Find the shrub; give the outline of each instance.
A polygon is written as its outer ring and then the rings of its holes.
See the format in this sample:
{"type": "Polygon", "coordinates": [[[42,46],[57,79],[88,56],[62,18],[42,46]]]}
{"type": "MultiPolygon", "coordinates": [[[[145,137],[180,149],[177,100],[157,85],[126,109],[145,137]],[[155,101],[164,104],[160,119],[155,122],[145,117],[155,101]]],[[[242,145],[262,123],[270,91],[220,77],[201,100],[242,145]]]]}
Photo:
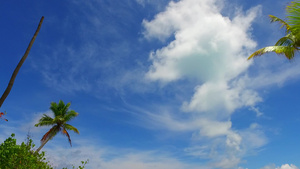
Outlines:
{"type": "Polygon", "coordinates": [[[40,153],[36,153],[31,149],[35,146],[34,145],[31,139],[28,139],[27,143],[22,142],[20,146],[16,144],[16,139],[14,138],[15,134],[11,134],[11,137],[7,138],[0,146],[0,168],[3,169],[54,169],[48,163],[44,157],[44,152],[40,153]]]}

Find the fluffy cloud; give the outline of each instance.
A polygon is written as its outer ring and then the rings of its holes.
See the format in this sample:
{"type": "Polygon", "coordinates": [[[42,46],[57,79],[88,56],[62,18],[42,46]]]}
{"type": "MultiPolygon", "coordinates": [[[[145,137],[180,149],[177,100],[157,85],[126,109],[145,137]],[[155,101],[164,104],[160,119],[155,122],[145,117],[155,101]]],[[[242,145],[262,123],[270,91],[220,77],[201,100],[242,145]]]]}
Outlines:
{"type": "Polygon", "coordinates": [[[255,7],[245,13],[238,11],[235,16],[231,18],[221,15],[223,0],[182,0],[177,2],[170,2],[165,11],[156,15],[152,21],[144,20],[143,24],[145,28],[144,36],[148,39],[156,38],[162,41],[170,41],[167,45],[151,53],[150,58],[152,64],[145,77],[153,81],[159,81],[165,84],[184,79],[189,79],[196,80],[198,83],[195,88],[194,93],[190,100],[183,103],[181,111],[187,112],[186,116],[192,116],[186,120],[177,120],[176,114],[172,113],[157,114],[150,116],[154,119],[162,122],[165,127],[171,130],[189,130],[194,131],[192,139],[197,140],[203,145],[204,138],[210,140],[203,146],[196,145],[186,149],[187,154],[211,157],[211,163],[213,167],[220,168],[232,168],[238,165],[240,159],[247,149],[260,147],[266,143],[266,139],[261,131],[252,127],[243,131],[236,131],[232,129],[232,122],[229,120],[231,116],[238,108],[247,107],[254,107],[256,103],[262,101],[258,93],[249,87],[246,72],[251,63],[246,60],[247,57],[257,44],[251,39],[249,32],[251,24],[261,7],[255,7]],[[249,135],[252,140],[245,139],[249,135]],[[254,138],[262,138],[257,140],[254,138]]]}
{"type": "Polygon", "coordinates": [[[173,35],[175,39],[166,46],[153,52],[150,57],[152,61],[152,65],[146,76],[152,80],[158,80],[166,83],[187,78],[197,79],[202,83],[195,88],[195,93],[190,102],[186,102],[182,108],[187,111],[209,112],[222,110],[225,114],[234,112],[238,108],[245,106],[251,106],[262,100],[255,91],[245,88],[245,82],[239,79],[239,75],[244,74],[250,64],[245,58],[248,56],[250,50],[254,48],[256,44],[250,37],[248,31],[256,13],[260,8],[258,7],[250,9],[246,15],[239,13],[232,19],[222,16],[220,7],[216,5],[218,1],[206,1],[184,0],[176,3],[172,1],[164,12],[158,14],[153,20],[149,21],[144,20],[143,24],[146,30],[144,34],[146,38],[157,38],[163,40],[173,35]]]}
{"type": "Polygon", "coordinates": [[[151,80],[172,81],[188,76],[198,78],[204,81],[220,80],[230,80],[246,70],[250,63],[245,60],[245,56],[249,53],[249,50],[256,46],[255,42],[250,39],[247,32],[253,19],[255,18],[255,14],[260,8],[254,8],[249,11],[247,15],[239,14],[231,20],[227,17],[220,15],[221,10],[215,5],[216,1],[206,1],[184,0],[176,3],[171,1],[165,12],[159,14],[151,21],[143,21],[146,30],[144,34],[148,38],[152,38],[165,39],[173,35],[175,39],[167,46],[152,53],[151,58],[153,64],[147,75],[151,80]]]}
{"type": "Polygon", "coordinates": [[[245,89],[245,87],[240,85],[234,85],[230,86],[228,83],[224,82],[207,82],[203,84],[196,87],[194,95],[188,104],[186,101],[183,105],[183,109],[188,112],[190,111],[205,112],[221,112],[226,117],[233,112],[238,108],[245,106],[253,106],[256,102],[262,101],[258,94],[254,91],[250,89],[245,89]]]}
{"type": "Polygon", "coordinates": [[[294,166],[296,165],[290,164],[292,165],[286,164],[285,164],[280,167],[275,168],[278,169],[298,169],[298,167],[294,166]]]}
{"type": "Polygon", "coordinates": [[[277,167],[273,164],[269,165],[268,165],[260,169],[300,169],[298,167],[292,164],[291,165],[287,164],[282,165],[281,167],[277,167]]]}

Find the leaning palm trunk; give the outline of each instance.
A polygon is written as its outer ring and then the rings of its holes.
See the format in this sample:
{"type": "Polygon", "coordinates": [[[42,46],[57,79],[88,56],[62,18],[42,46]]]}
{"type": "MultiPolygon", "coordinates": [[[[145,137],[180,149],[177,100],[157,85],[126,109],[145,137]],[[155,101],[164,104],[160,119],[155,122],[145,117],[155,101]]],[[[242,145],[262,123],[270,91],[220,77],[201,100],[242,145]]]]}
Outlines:
{"type": "Polygon", "coordinates": [[[40,146],[35,152],[35,153],[39,153],[39,152],[44,146],[51,138],[48,138],[44,141],[42,141],[40,146]]]}
{"type": "Polygon", "coordinates": [[[42,17],[40,21],[37,29],[28,46],[25,52],[25,53],[19,62],[13,73],[6,89],[0,99],[0,107],[1,107],[6,98],[10,92],[13,86],[14,82],[15,79],[22,65],[26,59],[35,40],[38,34],[42,24],[44,17],[42,17]]]}

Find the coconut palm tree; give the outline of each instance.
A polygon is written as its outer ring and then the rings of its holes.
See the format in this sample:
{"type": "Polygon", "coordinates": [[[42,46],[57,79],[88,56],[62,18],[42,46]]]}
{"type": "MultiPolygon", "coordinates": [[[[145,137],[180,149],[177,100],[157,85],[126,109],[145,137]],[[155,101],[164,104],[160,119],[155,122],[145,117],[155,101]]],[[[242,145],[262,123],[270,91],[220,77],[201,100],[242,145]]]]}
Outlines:
{"type": "Polygon", "coordinates": [[[61,130],[62,134],[67,136],[70,144],[72,147],[70,136],[67,130],[71,130],[79,134],[79,133],[78,129],[71,125],[66,123],[76,117],[79,114],[73,110],[68,110],[71,104],[70,103],[64,104],[64,102],[60,100],[58,104],[54,102],[52,102],[50,108],[54,115],[54,118],[51,117],[45,114],[43,116],[35,126],[35,127],[44,126],[52,126],[52,128],[42,137],[41,141],[41,145],[36,151],[36,153],[38,153],[46,143],[50,140],[61,130]]]}
{"type": "Polygon", "coordinates": [[[270,19],[271,17],[271,22],[278,22],[283,25],[280,28],[285,27],[286,29],[286,36],[283,37],[278,40],[274,46],[270,46],[262,48],[258,50],[248,57],[248,60],[254,57],[262,55],[266,53],[273,52],[277,53],[278,54],[283,54],[289,60],[293,59],[296,51],[298,51],[300,46],[300,1],[298,0],[294,0],[296,1],[293,1],[286,7],[287,19],[286,21],[272,15],[269,15],[270,19]]]}

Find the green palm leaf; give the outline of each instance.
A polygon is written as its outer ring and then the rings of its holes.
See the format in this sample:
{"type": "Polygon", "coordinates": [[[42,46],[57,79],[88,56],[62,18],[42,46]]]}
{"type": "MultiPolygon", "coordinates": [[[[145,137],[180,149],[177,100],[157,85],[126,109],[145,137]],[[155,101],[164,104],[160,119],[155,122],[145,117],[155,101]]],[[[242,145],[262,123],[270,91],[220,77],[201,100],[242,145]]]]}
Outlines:
{"type": "Polygon", "coordinates": [[[288,15],[287,17],[289,25],[291,25],[291,30],[292,30],[294,34],[298,34],[300,31],[300,1],[298,0],[296,0],[292,2],[286,7],[287,15],[288,15]]]}
{"type": "Polygon", "coordinates": [[[64,124],[65,129],[74,131],[75,133],[79,134],[79,133],[78,129],[73,126],[68,124],[64,124]]]}
{"type": "Polygon", "coordinates": [[[35,123],[35,127],[41,126],[45,126],[54,125],[55,123],[54,119],[49,116],[45,114],[43,114],[43,116],[39,121],[36,125],[35,123]]]}
{"type": "Polygon", "coordinates": [[[271,17],[271,22],[278,22],[282,24],[281,28],[285,26],[287,35],[279,39],[274,46],[269,46],[258,50],[248,57],[248,60],[254,57],[262,55],[266,53],[273,52],[278,53],[276,54],[281,54],[285,55],[286,58],[290,60],[294,58],[295,52],[299,50],[300,42],[300,0],[296,0],[292,2],[286,7],[287,17],[287,21],[285,21],[279,18],[272,15],[269,15],[270,19],[271,17]]]}
{"type": "Polygon", "coordinates": [[[67,112],[65,116],[64,117],[65,121],[69,121],[76,117],[77,115],[78,117],[78,113],[72,110],[68,112],[67,112]]]}
{"type": "Polygon", "coordinates": [[[261,49],[258,50],[248,57],[248,60],[254,57],[255,57],[271,52],[275,52],[277,54],[284,54],[286,58],[290,60],[291,59],[294,57],[295,49],[294,47],[284,46],[268,46],[270,47],[265,47],[261,49]]]}
{"type": "Polygon", "coordinates": [[[275,16],[271,15],[269,15],[270,19],[271,19],[271,23],[274,22],[278,22],[282,24],[283,25],[279,28],[281,28],[285,27],[288,33],[290,30],[290,25],[283,20],[275,16]]]}
{"type": "Polygon", "coordinates": [[[294,40],[287,36],[281,38],[276,42],[275,46],[289,46],[290,47],[295,46],[295,44],[294,40]]]}

